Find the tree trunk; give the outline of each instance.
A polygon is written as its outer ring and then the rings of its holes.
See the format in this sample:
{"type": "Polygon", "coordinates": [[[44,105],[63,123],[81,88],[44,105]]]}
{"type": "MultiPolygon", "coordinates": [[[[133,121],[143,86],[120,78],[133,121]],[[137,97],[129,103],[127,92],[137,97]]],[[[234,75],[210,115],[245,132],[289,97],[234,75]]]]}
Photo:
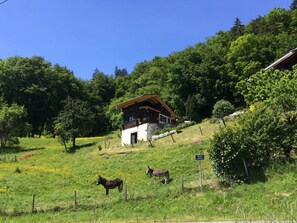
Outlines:
{"type": "Polygon", "coordinates": [[[67,146],[65,141],[63,141],[63,142],[65,149],[66,154],[68,151],[67,150],[67,146]]]}
{"type": "Polygon", "coordinates": [[[75,136],[73,136],[72,139],[73,144],[73,148],[75,148],[76,147],[75,142],[75,136]]]}
{"type": "Polygon", "coordinates": [[[287,162],[290,161],[291,155],[291,148],[284,148],[285,161],[287,162]]]}
{"type": "Polygon", "coordinates": [[[5,143],[4,145],[3,141],[1,141],[1,153],[4,154],[5,152],[5,143]]]}
{"type": "Polygon", "coordinates": [[[226,126],[226,124],[224,118],[222,118],[222,121],[224,125],[225,128],[226,126]]]}

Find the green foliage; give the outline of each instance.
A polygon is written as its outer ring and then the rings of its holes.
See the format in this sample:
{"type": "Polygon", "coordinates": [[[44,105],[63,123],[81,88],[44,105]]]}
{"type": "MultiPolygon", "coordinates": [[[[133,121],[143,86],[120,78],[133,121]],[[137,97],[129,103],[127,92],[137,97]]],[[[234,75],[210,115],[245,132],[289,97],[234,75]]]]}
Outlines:
{"type": "Polygon", "coordinates": [[[106,116],[109,120],[111,124],[113,129],[121,129],[121,125],[123,122],[123,116],[122,111],[116,108],[116,105],[127,100],[131,99],[132,97],[131,95],[127,94],[123,97],[117,99],[113,99],[109,105],[106,112],[106,116]],[[127,97],[129,98],[126,98],[127,97]]]}
{"type": "Polygon", "coordinates": [[[121,69],[119,68],[117,67],[119,66],[115,66],[114,77],[116,78],[120,77],[124,77],[128,76],[128,72],[126,68],[121,69]]]}
{"type": "Polygon", "coordinates": [[[267,26],[267,28],[269,31],[271,33],[275,35],[279,34],[280,33],[285,32],[289,29],[290,19],[291,21],[290,11],[283,8],[276,8],[272,10],[271,10],[267,16],[265,18],[267,26]]]}
{"type": "Polygon", "coordinates": [[[230,30],[231,34],[234,40],[235,39],[239,37],[239,36],[243,35],[244,31],[244,26],[241,22],[239,18],[236,18],[234,24],[234,25],[230,30]]]}
{"type": "Polygon", "coordinates": [[[235,82],[237,82],[243,79],[248,79],[251,75],[255,73],[264,67],[272,61],[275,57],[275,53],[276,47],[272,45],[274,41],[275,43],[274,37],[268,34],[262,35],[248,34],[239,37],[231,43],[230,49],[227,55],[228,63],[227,65],[229,70],[229,75],[231,75],[235,82]]]}
{"type": "Polygon", "coordinates": [[[74,147],[76,146],[75,139],[79,136],[85,136],[90,133],[94,118],[94,114],[91,111],[88,104],[78,99],[73,99],[69,97],[64,101],[65,105],[63,110],[59,114],[55,122],[55,126],[56,134],[59,135],[61,141],[66,150],[66,144],[70,137],[72,141],[74,147]]]}
{"type": "Polygon", "coordinates": [[[197,94],[199,95],[192,95],[194,96],[189,95],[185,104],[186,112],[186,116],[190,118],[192,120],[196,122],[198,122],[202,120],[202,118],[201,109],[204,103],[205,103],[205,99],[201,97],[201,95],[197,94]]]}
{"type": "Polygon", "coordinates": [[[272,103],[268,101],[263,104],[257,105],[255,110],[249,113],[239,121],[242,126],[244,130],[244,134],[250,136],[253,142],[257,143],[256,149],[263,152],[266,157],[265,154],[270,155],[269,159],[275,157],[279,158],[284,157],[288,159],[291,157],[291,152],[296,146],[296,139],[295,141],[297,130],[297,113],[292,111],[288,112],[283,111],[281,105],[277,103],[272,104],[272,103]]]}
{"type": "Polygon", "coordinates": [[[296,146],[297,121],[297,113],[290,113],[290,118],[287,117],[285,113],[281,112],[280,106],[277,104],[272,105],[268,103],[264,104],[257,104],[256,108],[253,112],[248,112],[241,116],[238,122],[235,126],[226,128],[214,136],[210,153],[214,168],[218,176],[223,179],[228,179],[244,181],[251,180],[248,175],[258,171],[262,171],[270,164],[271,160],[284,158],[289,159],[291,152],[296,146]]]}
{"type": "Polygon", "coordinates": [[[96,69],[93,74],[93,77],[90,84],[91,97],[93,97],[98,104],[108,104],[111,100],[114,97],[115,93],[114,79],[109,76],[108,76],[96,69]]]}
{"type": "Polygon", "coordinates": [[[63,123],[56,122],[54,127],[54,131],[58,136],[58,141],[64,146],[65,150],[65,152],[69,151],[67,149],[67,144],[70,140],[72,136],[70,131],[67,131],[66,126],[63,125],[63,123]]]}
{"type": "MultiPolygon", "coordinates": [[[[244,97],[246,103],[253,104],[256,109],[243,115],[235,126],[215,135],[211,152],[214,166],[218,175],[226,179],[241,180],[243,181],[250,180],[249,178],[255,167],[265,169],[274,159],[290,160],[296,149],[297,121],[297,82],[296,67],[291,71],[283,71],[271,69],[264,71],[259,71],[252,75],[248,74],[246,77],[237,83],[237,89],[239,89],[244,97]],[[232,172],[244,159],[245,169],[239,168],[237,172],[232,172]]],[[[288,29],[290,21],[289,17],[289,12],[283,9],[275,9],[266,16],[264,21],[267,25],[270,33],[282,33],[275,38],[280,40],[282,39],[285,44],[288,36],[283,31],[288,29]],[[276,18],[280,19],[276,23],[276,18]]],[[[237,44],[231,46],[234,54],[235,52],[240,59],[240,47],[255,47],[252,41],[248,41],[249,38],[254,41],[258,41],[253,37],[259,37],[254,35],[241,36],[242,40],[237,44]]],[[[256,58],[250,54],[244,56],[242,50],[243,60],[246,61],[250,60],[244,57],[256,58]]],[[[229,62],[232,62],[232,54],[229,54],[229,62]]],[[[271,51],[267,47],[267,52],[271,51]]],[[[238,61],[234,63],[238,65],[238,61]]],[[[260,49],[255,49],[255,52],[260,49]]]]}
{"type": "MultiPolygon", "coordinates": [[[[296,122],[297,100],[297,72],[295,69],[292,71],[280,71],[271,69],[265,72],[259,72],[254,75],[246,82],[240,82],[239,85],[242,89],[243,94],[247,102],[252,104],[261,101],[265,101],[268,108],[274,110],[274,114],[270,114],[278,119],[279,128],[278,133],[272,136],[271,141],[275,140],[275,144],[279,145],[283,149],[283,153],[288,159],[290,156],[291,150],[296,146],[296,142],[293,140],[296,136],[296,132],[297,126],[296,122]]],[[[266,120],[269,122],[271,120],[266,120]]]]}
{"type": "Polygon", "coordinates": [[[244,138],[242,133],[236,128],[228,127],[213,136],[212,145],[210,152],[210,157],[213,164],[214,170],[218,177],[222,180],[226,180],[245,181],[247,178],[243,164],[244,154],[245,153],[243,143],[244,138]]]}
{"type": "Polygon", "coordinates": [[[262,101],[269,100],[279,104],[283,107],[283,110],[296,110],[297,94],[297,70],[289,71],[282,71],[271,69],[267,71],[262,71],[258,72],[250,77],[247,81],[242,81],[238,83],[238,88],[241,90],[246,102],[250,104],[262,101]]]}
{"type": "Polygon", "coordinates": [[[16,104],[24,106],[27,112],[26,121],[32,126],[31,131],[31,137],[35,134],[41,135],[46,125],[51,130],[53,120],[62,108],[61,102],[68,96],[81,98],[84,93],[83,86],[79,80],[75,78],[73,73],[66,68],[58,65],[51,66],[49,62],[45,61],[43,57],[34,57],[30,58],[22,57],[11,57],[0,62],[0,95],[7,104],[17,103],[16,104]]]}
{"type": "Polygon", "coordinates": [[[290,9],[293,10],[297,9],[297,1],[295,0],[293,0],[290,6],[290,9]]]}
{"type": "Polygon", "coordinates": [[[224,119],[224,117],[230,114],[234,111],[234,106],[228,101],[223,99],[219,101],[214,105],[213,112],[212,112],[214,117],[222,120],[225,126],[226,126],[224,119]]]}
{"type": "Polygon", "coordinates": [[[26,111],[23,106],[19,106],[15,104],[13,104],[10,106],[4,103],[0,103],[0,134],[1,152],[3,153],[5,152],[5,148],[8,144],[12,145],[18,143],[18,138],[16,138],[25,132],[21,132],[25,127],[26,125],[24,121],[23,121],[26,116],[26,111]]]}

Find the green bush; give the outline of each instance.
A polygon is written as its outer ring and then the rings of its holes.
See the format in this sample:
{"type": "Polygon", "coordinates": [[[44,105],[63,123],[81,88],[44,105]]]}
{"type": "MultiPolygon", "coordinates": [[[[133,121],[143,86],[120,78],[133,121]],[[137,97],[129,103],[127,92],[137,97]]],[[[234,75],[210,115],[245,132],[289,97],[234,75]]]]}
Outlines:
{"type": "Polygon", "coordinates": [[[221,181],[228,180],[235,180],[246,181],[247,179],[245,172],[243,161],[244,148],[243,145],[243,136],[241,132],[236,128],[230,127],[225,128],[225,129],[214,135],[210,152],[210,158],[211,158],[214,170],[221,181]]]}
{"type": "Polygon", "coordinates": [[[230,114],[235,110],[234,107],[229,101],[223,99],[215,103],[212,113],[214,117],[217,118],[221,119],[224,125],[225,127],[226,125],[224,119],[224,117],[230,114]]]}
{"type": "MultiPolygon", "coordinates": [[[[271,159],[287,157],[286,158],[290,157],[291,152],[296,146],[296,141],[295,139],[297,127],[296,122],[292,122],[292,115],[297,119],[291,112],[290,115],[278,111],[276,103],[275,105],[261,103],[257,105],[255,111],[244,113],[234,127],[228,127],[215,134],[211,145],[210,154],[215,172],[220,178],[224,180],[228,179],[238,181],[243,181],[252,180],[251,177],[257,171],[265,169],[269,164],[271,159]]],[[[259,174],[255,177],[266,177],[263,175],[259,174]]]]}

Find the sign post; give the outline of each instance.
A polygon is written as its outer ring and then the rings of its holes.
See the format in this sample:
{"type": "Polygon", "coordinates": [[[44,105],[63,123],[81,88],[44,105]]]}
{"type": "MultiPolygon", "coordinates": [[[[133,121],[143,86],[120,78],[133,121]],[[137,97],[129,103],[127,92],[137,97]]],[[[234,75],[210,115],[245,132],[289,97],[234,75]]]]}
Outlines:
{"type": "Polygon", "coordinates": [[[202,177],[203,179],[202,172],[202,168],[201,161],[204,160],[204,155],[196,155],[196,160],[198,160],[199,168],[200,182],[200,190],[202,193],[202,177]]]}

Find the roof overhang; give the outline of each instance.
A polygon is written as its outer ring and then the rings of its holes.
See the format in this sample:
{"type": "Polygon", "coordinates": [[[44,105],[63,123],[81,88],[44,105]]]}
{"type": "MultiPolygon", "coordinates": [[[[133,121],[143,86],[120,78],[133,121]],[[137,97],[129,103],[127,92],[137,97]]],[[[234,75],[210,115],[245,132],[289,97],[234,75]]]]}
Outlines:
{"type": "Polygon", "coordinates": [[[140,96],[124,102],[120,103],[117,105],[116,106],[117,109],[123,109],[135,104],[145,101],[149,101],[152,104],[156,104],[160,103],[171,115],[171,117],[176,117],[176,115],[172,109],[157,95],[155,94],[146,94],[141,96],[140,96]]]}
{"type": "Polygon", "coordinates": [[[292,50],[288,53],[276,61],[264,69],[265,71],[271,68],[273,68],[278,69],[283,67],[287,64],[288,64],[294,60],[297,60],[297,48],[296,48],[292,50]]]}

